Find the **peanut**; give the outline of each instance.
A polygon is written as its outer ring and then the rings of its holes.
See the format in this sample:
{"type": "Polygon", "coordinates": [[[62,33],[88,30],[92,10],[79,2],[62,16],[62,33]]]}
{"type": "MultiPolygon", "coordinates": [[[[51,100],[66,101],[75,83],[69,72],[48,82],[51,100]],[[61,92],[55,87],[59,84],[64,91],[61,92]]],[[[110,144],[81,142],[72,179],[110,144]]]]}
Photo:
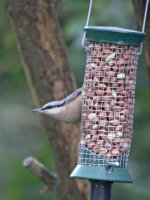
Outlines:
{"type": "Polygon", "coordinates": [[[124,156],[124,152],[129,150],[131,141],[132,128],[133,114],[134,100],[135,86],[135,78],[137,61],[136,60],[136,48],[131,46],[120,44],[116,44],[96,43],[97,42],[90,44],[90,49],[91,53],[88,54],[83,90],[82,95],[82,124],[83,122],[82,131],[83,134],[82,139],[82,144],[85,145],[85,141],[87,148],[97,154],[103,156],[108,159],[110,158],[115,159],[119,156],[124,156]]]}

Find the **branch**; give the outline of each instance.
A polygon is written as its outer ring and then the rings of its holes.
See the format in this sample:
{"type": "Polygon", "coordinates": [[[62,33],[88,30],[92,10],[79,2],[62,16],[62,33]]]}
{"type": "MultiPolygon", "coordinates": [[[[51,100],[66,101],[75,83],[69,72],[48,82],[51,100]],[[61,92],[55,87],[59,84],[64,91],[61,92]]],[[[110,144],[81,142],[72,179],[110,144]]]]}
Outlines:
{"type": "MultiPolygon", "coordinates": [[[[43,105],[47,102],[62,99],[76,89],[74,78],[70,66],[70,64],[66,50],[58,21],[57,0],[43,0],[45,1],[37,0],[22,0],[24,1],[17,0],[13,1],[11,0],[6,0],[6,4],[16,35],[20,52],[24,65],[24,69],[34,100],[36,103],[36,107],[43,105]]],[[[41,115],[41,122],[46,134],[54,156],[56,170],[59,176],[60,188],[60,200],[86,200],[88,199],[87,195],[88,187],[85,189],[83,181],[79,180],[70,179],[69,176],[76,164],[77,156],[76,152],[78,143],[79,143],[80,133],[79,126],[75,124],[67,124],[59,122],[56,122],[48,117],[41,115]],[[80,189],[84,187],[84,191],[80,189]]]]}
{"type": "Polygon", "coordinates": [[[33,157],[27,157],[23,162],[23,166],[30,170],[32,172],[39,178],[41,179],[43,183],[47,185],[47,191],[49,190],[53,190],[56,185],[56,183],[58,179],[58,178],[57,174],[49,171],[48,170],[44,165],[35,158],[33,157]]]}

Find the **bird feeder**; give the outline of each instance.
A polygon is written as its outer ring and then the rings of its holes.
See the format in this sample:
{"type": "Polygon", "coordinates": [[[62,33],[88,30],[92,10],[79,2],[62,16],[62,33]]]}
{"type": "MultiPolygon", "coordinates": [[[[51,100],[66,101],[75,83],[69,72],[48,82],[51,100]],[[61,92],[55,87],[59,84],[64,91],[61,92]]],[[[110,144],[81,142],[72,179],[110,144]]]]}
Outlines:
{"type": "Polygon", "coordinates": [[[82,44],[87,52],[87,57],[84,80],[81,104],[82,109],[81,118],[81,137],[79,147],[78,164],[71,174],[71,178],[89,179],[91,182],[91,200],[110,200],[111,184],[113,182],[131,183],[132,181],[131,177],[126,167],[127,167],[128,160],[131,147],[133,130],[133,120],[135,100],[136,70],[137,72],[138,56],[142,50],[142,42],[145,35],[144,31],[149,0],[147,0],[143,25],[142,32],[116,27],[104,27],[88,26],[92,4],[92,0],[90,2],[90,3],[86,26],[82,44]]]}
{"type": "Polygon", "coordinates": [[[79,152],[78,165],[70,176],[74,178],[81,178],[99,180],[105,180],[115,182],[132,182],[131,178],[126,168],[131,147],[133,128],[133,119],[135,99],[135,89],[139,47],[144,37],[144,33],[121,28],[107,27],[85,27],[86,35],[86,41],[89,43],[83,88],[81,104],[82,109],[81,132],[81,138],[79,148],[79,152]]]}

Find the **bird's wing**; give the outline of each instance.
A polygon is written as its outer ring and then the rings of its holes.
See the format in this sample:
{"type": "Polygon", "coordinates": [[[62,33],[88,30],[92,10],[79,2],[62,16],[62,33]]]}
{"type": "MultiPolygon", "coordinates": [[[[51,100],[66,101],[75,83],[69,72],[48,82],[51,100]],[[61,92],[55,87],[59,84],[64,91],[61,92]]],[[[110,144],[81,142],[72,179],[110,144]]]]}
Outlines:
{"type": "Polygon", "coordinates": [[[79,95],[82,93],[82,87],[78,89],[72,93],[64,99],[62,100],[64,104],[67,104],[74,99],[79,95]]]}
{"type": "Polygon", "coordinates": [[[79,95],[82,93],[82,88],[80,88],[78,89],[72,93],[64,99],[59,101],[53,101],[48,103],[44,105],[41,109],[42,110],[50,109],[55,107],[59,107],[63,106],[67,104],[74,99],[79,95]]]}

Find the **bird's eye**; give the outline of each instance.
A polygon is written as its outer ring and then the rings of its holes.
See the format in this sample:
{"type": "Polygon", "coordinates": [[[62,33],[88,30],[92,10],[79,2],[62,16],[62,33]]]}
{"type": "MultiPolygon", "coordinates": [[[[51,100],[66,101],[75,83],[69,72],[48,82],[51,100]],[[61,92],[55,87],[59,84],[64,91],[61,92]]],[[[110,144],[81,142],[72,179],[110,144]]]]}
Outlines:
{"type": "Polygon", "coordinates": [[[43,107],[45,108],[41,108],[41,110],[46,110],[50,108],[47,107],[43,107]]]}
{"type": "Polygon", "coordinates": [[[40,110],[44,110],[51,109],[51,106],[47,106],[45,107],[44,107],[40,110]]]}

